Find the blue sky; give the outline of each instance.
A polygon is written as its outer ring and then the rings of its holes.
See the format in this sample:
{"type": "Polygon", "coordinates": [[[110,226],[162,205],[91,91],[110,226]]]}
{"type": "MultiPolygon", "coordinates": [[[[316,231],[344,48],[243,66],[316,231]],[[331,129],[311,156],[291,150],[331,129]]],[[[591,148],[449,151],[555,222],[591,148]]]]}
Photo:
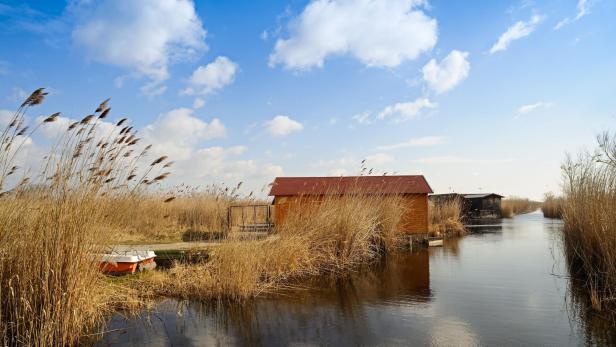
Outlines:
{"type": "MultiPolygon", "coordinates": [[[[145,139],[154,144],[155,154],[169,154],[177,163],[171,183],[183,182],[194,185],[246,182],[246,188],[259,193],[277,175],[295,176],[357,174],[364,158],[375,173],[424,174],[436,192],[463,192],[488,191],[539,198],[547,191],[559,191],[560,165],[566,153],[592,147],[596,133],[613,128],[616,117],[616,40],[616,2],[604,0],[496,1],[463,2],[410,0],[246,1],[105,0],[60,2],[0,2],[0,110],[14,110],[26,94],[38,87],[47,87],[51,92],[45,104],[31,111],[31,120],[61,110],[64,124],[90,113],[104,99],[111,97],[112,120],[128,115],[145,139]]],[[[32,140],[31,156],[39,154],[59,129],[47,129],[32,140]]]]}

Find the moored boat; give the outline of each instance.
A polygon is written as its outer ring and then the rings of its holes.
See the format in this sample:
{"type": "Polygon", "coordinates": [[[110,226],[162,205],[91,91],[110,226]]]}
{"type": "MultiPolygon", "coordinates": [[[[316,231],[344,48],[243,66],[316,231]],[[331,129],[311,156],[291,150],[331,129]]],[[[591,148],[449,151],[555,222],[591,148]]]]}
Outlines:
{"type": "Polygon", "coordinates": [[[112,253],[100,255],[99,268],[102,272],[109,274],[131,274],[145,270],[154,269],[156,266],[155,260],[156,255],[154,251],[129,250],[120,252],[115,251],[112,253]]]}
{"type": "Polygon", "coordinates": [[[428,246],[430,247],[443,246],[443,238],[441,237],[430,237],[432,238],[428,238],[428,246]]]}

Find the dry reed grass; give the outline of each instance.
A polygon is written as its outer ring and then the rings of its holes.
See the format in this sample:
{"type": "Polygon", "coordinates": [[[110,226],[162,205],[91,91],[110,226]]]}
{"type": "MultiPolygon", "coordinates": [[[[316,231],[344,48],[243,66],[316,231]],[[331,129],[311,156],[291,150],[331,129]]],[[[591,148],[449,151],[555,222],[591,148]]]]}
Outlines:
{"type": "Polygon", "coordinates": [[[610,312],[614,322],[616,322],[616,135],[606,132],[598,137],[598,149],[593,153],[582,153],[576,159],[568,156],[562,167],[564,176],[564,200],[562,206],[562,218],[565,224],[563,235],[565,253],[572,275],[577,279],[584,280],[589,302],[595,310],[610,312]]]}
{"type": "Polygon", "coordinates": [[[174,189],[174,193],[156,194],[146,192],[137,194],[109,197],[99,200],[100,204],[99,208],[104,212],[104,217],[96,227],[108,233],[110,242],[118,244],[123,243],[177,242],[223,237],[228,232],[227,217],[228,206],[233,203],[240,201],[232,189],[210,186],[203,190],[184,187],[174,189]],[[171,194],[175,197],[173,201],[165,202],[165,197],[171,194]]]}
{"type": "Polygon", "coordinates": [[[340,274],[361,264],[375,260],[386,252],[405,245],[405,240],[397,229],[404,212],[404,205],[398,197],[368,196],[353,193],[327,198],[308,207],[304,204],[302,209],[290,209],[282,224],[277,226],[275,235],[266,239],[241,242],[228,240],[215,249],[208,263],[190,266],[178,264],[167,273],[149,274],[138,279],[134,284],[141,288],[148,287],[158,294],[188,298],[209,299],[214,298],[241,299],[293,285],[298,279],[321,274],[340,274]]]}
{"type": "Polygon", "coordinates": [[[109,134],[101,129],[101,122],[110,112],[108,100],[100,104],[95,113],[71,124],[52,147],[50,153],[44,158],[41,169],[30,177],[18,167],[15,161],[24,145],[38,129],[56,121],[61,114],[55,112],[29,130],[26,114],[28,109],[43,102],[46,92],[41,88],[32,93],[13,115],[8,125],[0,135],[0,338],[3,345],[49,346],[54,345],[73,345],[88,339],[88,335],[99,330],[106,314],[132,301],[113,290],[113,286],[97,271],[95,254],[99,251],[106,235],[95,228],[105,219],[104,211],[99,208],[101,199],[137,194],[147,186],[164,180],[169,173],[165,170],[166,158],[157,158],[141,170],[140,162],[147,159],[148,147],[138,149],[136,133],[122,119],[109,134]]]}
{"type": "Polygon", "coordinates": [[[554,218],[558,219],[562,218],[562,211],[564,200],[562,197],[558,197],[551,193],[546,193],[541,208],[544,217],[549,218],[554,218]]]}
{"type": "Polygon", "coordinates": [[[504,218],[511,218],[516,215],[528,213],[533,212],[540,208],[541,203],[524,198],[516,197],[511,197],[502,200],[501,205],[501,216],[504,218]]]}
{"type": "Polygon", "coordinates": [[[464,235],[466,231],[462,222],[463,217],[462,210],[462,201],[457,198],[444,201],[435,202],[431,201],[429,203],[429,231],[431,236],[459,236],[464,235]]]}

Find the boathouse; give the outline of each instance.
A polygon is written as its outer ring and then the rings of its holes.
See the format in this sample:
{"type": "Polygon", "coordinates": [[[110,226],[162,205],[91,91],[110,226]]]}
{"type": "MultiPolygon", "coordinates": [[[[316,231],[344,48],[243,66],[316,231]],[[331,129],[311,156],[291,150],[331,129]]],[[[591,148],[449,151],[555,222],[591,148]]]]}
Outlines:
{"type": "Polygon", "coordinates": [[[303,204],[318,202],[326,196],[341,196],[345,194],[371,195],[384,196],[392,195],[401,196],[408,207],[401,224],[400,231],[411,234],[423,234],[428,232],[428,194],[433,192],[423,175],[399,175],[397,176],[358,176],[336,177],[277,177],[273,183],[269,195],[274,197],[273,201],[274,211],[274,224],[281,224],[290,209],[301,208],[303,204]]]}
{"type": "Polygon", "coordinates": [[[502,218],[501,207],[501,201],[504,196],[494,193],[481,193],[469,194],[449,193],[447,194],[434,194],[429,197],[430,201],[436,204],[456,199],[460,200],[462,205],[463,215],[469,218],[502,218]]]}

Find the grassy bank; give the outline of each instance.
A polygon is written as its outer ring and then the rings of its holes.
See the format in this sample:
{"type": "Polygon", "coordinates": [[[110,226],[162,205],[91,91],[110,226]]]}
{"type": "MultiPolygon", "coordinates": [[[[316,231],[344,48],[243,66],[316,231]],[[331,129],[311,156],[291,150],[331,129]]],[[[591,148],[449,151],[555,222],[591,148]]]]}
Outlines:
{"type": "Polygon", "coordinates": [[[150,273],[131,282],[136,288],[148,288],[156,295],[178,296],[185,298],[208,299],[218,298],[231,299],[242,299],[294,285],[300,279],[316,275],[343,273],[363,263],[374,261],[387,252],[405,245],[407,240],[398,233],[397,227],[404,211],[399,197],[363,196],[359,194],[348,194],[341,197],[327,198],[323,201],[308,208],[291,210],[282,224],[278,226],[276,235],[263,240],[243,241],[226,240],[214,250],[214,254],[209,262],[196,265],[178,265],[166,272],[150,273]]]}
{"type": "Polygon", "coordinates": [[[611,312],[616,318],[616,250],[616,138],[613,134],[606,133],[598,137],[598,151],[583,153],[576,158],[568,157],[563,165],[564,183],[564,200],[562,206],[562,218],[565,224],[563,236],[565,251],[570,270],[574,278],[584,281],[588,297],[594,309],[611,312]]]}
{"type": "Polygon", "coordinates": [[[429,231],[431,236],[459,236],[465,234],[465,229],[461,219],[463,218],[462,211],[462,201],[459,199],[449,199],[451,200],[441,201],[437,203],[430,201],[429,204],[429,231]]]}
{"type": "Polygon", "coordinates": [[[514,197],[510,197],[502,200],[501,205],[501,214],[503,218],[511,218],[516,215],[528,213],[535,211],[541,207],[541,203],[524,198],[514,197]]]}

